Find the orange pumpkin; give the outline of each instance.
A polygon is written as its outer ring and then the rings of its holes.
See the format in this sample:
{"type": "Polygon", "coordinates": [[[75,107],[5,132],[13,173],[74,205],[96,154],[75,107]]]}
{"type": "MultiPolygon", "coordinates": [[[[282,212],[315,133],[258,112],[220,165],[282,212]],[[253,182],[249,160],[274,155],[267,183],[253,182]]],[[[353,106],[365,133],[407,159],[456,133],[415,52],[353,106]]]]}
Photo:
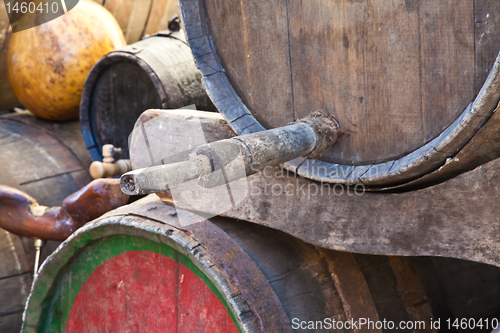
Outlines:
{"type": "MultiPolygon", "coordinates": [[[[73,9],[60,17],[39,26],[18,32],[13,34],[9,43],[7,52],[9,81],[19,101],[27,108],[40,117],[52,120],[68,120],[78,117],[80,100],[85,79],[94,63],[106,54],[126,44],[122,31],[113,16],[105,8],[95,3],[81,0],[73,9]]],[[[21,19],[20,25],[30,24],[30,20],[40,20],[40,16],[28,15],[21,19]]]]}

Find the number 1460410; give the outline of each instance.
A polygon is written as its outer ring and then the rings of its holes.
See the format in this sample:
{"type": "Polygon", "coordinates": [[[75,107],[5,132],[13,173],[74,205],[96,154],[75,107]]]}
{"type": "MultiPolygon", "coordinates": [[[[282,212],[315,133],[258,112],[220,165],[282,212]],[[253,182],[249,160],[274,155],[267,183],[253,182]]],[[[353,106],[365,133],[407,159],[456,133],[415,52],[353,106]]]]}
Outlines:
{"type": "Polygon", "coordinates": [[[461,329],[464,330],[471,330],[484,329],[488,330],[495,329],[499,326],[499,322],[498,318],[488,319],[460,318],[462,319],[457,318],[457,319],[446,319],[448,330],[453,328],[457,330],[461,329]]]}
{"type": "Polygon", "coordinates": [[[34,3],[36,2],[18,2],[16,1],[11,7],[11,3],[5,3],[8,14],[15,13],[33,13],[37,12],[44,13],[49,13],[50,10],[52,13],[56,13],[59,11],[59,7],[58,3],[54,1],[50,4],[47,2],[44,3],[40,2],[34,3]]]}

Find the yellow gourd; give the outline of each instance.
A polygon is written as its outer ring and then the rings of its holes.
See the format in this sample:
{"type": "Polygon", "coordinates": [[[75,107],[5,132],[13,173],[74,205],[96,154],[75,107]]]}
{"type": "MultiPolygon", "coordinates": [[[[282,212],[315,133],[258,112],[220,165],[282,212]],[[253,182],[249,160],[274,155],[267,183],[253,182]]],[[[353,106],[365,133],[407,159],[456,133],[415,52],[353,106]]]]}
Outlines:
{"type": "MultiPolygon", "coordinates": [[[[79,114],[79,105],[84,82],[91,67],[104,55],[126,44],[123,34],[114,17],[104,8],[96,3],[81,0],[73,9],[60,17],[39,26],[18,32],[13,34],[9,43],[7,53],[9,81],[19,101],[27,108],[40,117],[52,120],[67,120],[77,118],[79,114]]],[[[29,20],[36,20],[40,23],[40,16],[28,15],[21,19],[20,24],[30,24],[29,20]]]]}

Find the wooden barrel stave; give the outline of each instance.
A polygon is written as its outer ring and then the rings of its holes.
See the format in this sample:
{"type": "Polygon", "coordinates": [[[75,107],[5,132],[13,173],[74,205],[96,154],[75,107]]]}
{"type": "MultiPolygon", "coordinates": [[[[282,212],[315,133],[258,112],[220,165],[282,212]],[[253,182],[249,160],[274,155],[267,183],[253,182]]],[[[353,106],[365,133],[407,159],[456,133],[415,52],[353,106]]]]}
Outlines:
{"type": "Polygon", "coordinates": [[[67,196],[87,184],[90,180],[87,170],[91,162],[90,158],[84,148],[78,122],[55,123],[39,119],[26,112],[21,114],[13,114],[0,117],[2,133],[3,161],[0,176],[0,183],[17,188],[36,198],[41,205],[52,206],[60,205],[67,196]],[[59,188],[66,190],[54,192],[52,188],[59,188]]]}
{"type": "Polygon", "coordinates": [[[14,332],[20,330],[22,321],[22,314],[24,307],[24,303],[29,294],[30,286],[32,282],[32,267],[29,263],[21,238],[0,228],[0,290],[2,302],[0,302],[0,330],[3,332],[14,332]]]}
{"type": "Polygon", "coordinates": [[[169,21],[178,13],[177,2],[172,0],[149,0],[145,1],[133,0],[122,1],[112,0],[92,0],[104,6],[117,20],[124,33],[127,43],[131,44],[136,42],[146,35],[155,33],[159,31],[167,29],[169,21]]]}
{"type": "Polygon", "coordinates": [[[321,320],[325,318],[333,317],[337,320],[347,320],[341,301],[329,273],[316,250],[311,245],[290,237],[285,237],[280,233],[270,229],[245,223],[238,223],[224,218],[213,222],[231,236],[249,255],[258,265],[276,294],[289,318],[299,318],[306,321],[313,320],[321,320]]]}
{"type": "MultiPolygon", "coordinates": [[[[37,199],[42,205],[53,206],[60,206],[65,198],[88,183],[91,179],[87,170],[91,162],[85,147],[78,122],[55,123],[40,119],[28,112],[4,114],[0,118],[0,138],[2,150],[0,168],[0,184],[10,186],[26,192],[37,199]]],[[[31,286],[35,259],[35,250],[33,239],[25,237],[20,237],[0,228],[0,300],[13,300],[8,302],[0,302],[0,332],[14,332],[20,330],[22,321],[22,312],[31,286]]],[[[45,259],[59,246],[60,242],[48,241],[41,251],[41,260],[45,259]]]]}
{"type": "Polygon", "coordinates": [[[102,58],[92,69],[84,86],[80,114],[83,134],[89,151],[94,160],[102,160],[101,146],[105,144],[112,144],[116,147],[123,148],[122,153],[115,157],[129,159],[128,144],[128,138],[138,117],[145,109],[164,108],[180,108],[194,104],[198,109],[213,110],[214,108],[201,85],[201,74],[195,66],[189,48],[183,41],[182,35],[177,33],[149,37],[139,42],[111,53],[102,58]]]}
{"type": "MultiPolygon", "coordinates": [[[[187,212],[181,212],[161,203],[155,196],[150,196],[131,205],[122,207],[85,226],[76,233],[45,262],[34,286],[33,292],[27,306],[23,332],[35,331],[42,322],[51,322],[53,311],[61,311],[63,320],[54,324],[62,329],[72,324],[72,313],[79,313],[79,304],[69,303],[58,310],[38,306],[60,296],[68,300],[92,296],[79,295],[79,290],[85,290],[85,281],[94,281],[89,277],[90,272],[73,275],[83,277],[74,283],[84,285],[70,291],[63,286],[70,282],[67,271],[77,272],[77,262],[89,262],[84,256],[92,255],[95,267],[105,267],[106,259],[100,257],[109,252],[110,237],[125,237],[134,236],[144,239],[132,241],[136,246],[134,251],[158,251],[158,243],[167,244],[189,258],[215,285],[226,301],[228,311],[233,311],[236,324],[244,331],[289,331],[293,318],[308,321],[322,320],[329,317],[338,320],[356,319],[355,314],[362,313],[364,318],[371,313],[382,318],[380,310],[373,307],[384,299],[371,299],[371,294],[366,294],[367,282],[362,283],[361,289],[365,288],[366,299],[360,300],[358,295],[349,297],[346,288],[337,288],[338,284],[331,275],[341,276],[342,272],[328,264],[323,258],[340,261],[342,267],[352,266],[351,271],[363,281],[370,281],[366,276],[382,274],[383,270],[361,271],[352,255],[335,256],[333,251],[323,250],[319,252],[312,246],[280,232],[244,222],[218,218],[209,222],[187,212]],[[177,214],[189,214],[182,226],[177,219],[177,214]],[[367,308],[371,309],[367,314],[360,311],[367,308]],[[64,296],[68,292],[72,295],[64,296]]],[[[392,283],[378,286],[383,296],[390,294],[401,302],[410,293],[425,294],[418,283],[406,292],[404,287],[392,283]]],[[[400,309],[407,319],[429,320],[429,304],[412,304],[408,302],[400,309]],[[424,311],[414,311],[417,306],[423,307],[424,311]]],[[[120,255],[131,243],[115,240],[119,248],[113,256],[120,255]]],[[[169,273],[158,266],[153,274],[167,278],[169,273]]],[[[203,324],[211,322],[209,317],[200,322],[193,318],[193,322],[199,322],[198,329],[203,330],[203,324]]],[[[129,290],[129,304],[135,304],[133,298],[141,296],[129,290]]],[[[120,313],[124,303],[115,303],[113,312],[120,313]]],[[[154,304],[158,301],[155,296],[148,296],[148,302],[154,304]]],[[[100,281],[114,281],[113,273],[100,281]]],[[[125,270],[119,265],[114,267],[113,272],[119,272],[125,270]]],[[[105,294],[99,294],[99,303],[104,304],[105,294]]],[[[197,304],[205,304],[204,296],[197,299],[197,304]]],[[[393,269],[391,274],[398,276],[397,269],[393,269]]],[[[88,321],[88,325],[94,325],[93,321],[88,321]]],[[[166,283],[159,280],[153,283],[166,283]]],[[[137,315],[130,313],[131,318],[137,315]]],[[[324,331],[320,329],[308,331],[324,331]]]]}
{"type": "Polygon", "coordinates": [[[492,33],[497,25],[496,13],[498,4],[484,1],[476,8],[469,3],[458,6],[450,2],[427,2],[408,7],[401,3],[387,4],[376,1],[342,4],[314,1],[302,6],[298,2],[286,7],[282,0],[264,4],[253,4],[230,2],[182,0],[181,12],[189,41],[198,64],[205,76],[204,81],[210,96],[238,134],[244,134],[272,127],[281,126],[298,117],[295,113],[321,110],[334,115],[349,134],[344,140],[321,157],[321,161],[301,160],[284,165],[288,169],[318,181],[368,185],[380,189],[408,182],[438,168],[455,155],[494,111],[498,100],[496,34],[492,33]],[[220,22],[230,21],[236,28],[229,34],[220,22]],[[367,74],[374,84],[357,80],[367,74]],[[422,33],[422,41],[415,39],[415,28],[422,33]],[[264,45],[274,45],[272,55],[265,50],[264,45]],[[412,27],[419,17],[427,24],[412,27]],[[450,125],[460,115],[467,120],[450,125]],[[482,30],[480,43],[473,35],[482,30]],[[335,15],[347,16],[348,20],[334,19],[335,15]],[[415,45],[419,45],[419,52],[410,51],[415,45]],[[409,84],[413,77],[418,79],[416,85],[409,84]],[[356,112],[357,102],[364,105],[356,112]],[[423,119],[423,128],[415,125],[423,119]],[[466,106],[475,99],[471,110],[466,106]],[[415,60],[420,51],[425,56],[415,60]],[[358,102],[350,100],[361,95],[358,102]],[[360,67],[355,65],[361,61],[365,64],[360,67]],[[279,80],[279,91],[274,88],[279,80]],[[451,129],[451,138],[445,137],[451,129]],[[404,36],[391,39],[387,36],[404,36]],[[413,70],[421,66],[421,72],[413,70]],[[445,143],[445,147],[434,146],[445,143]]]}

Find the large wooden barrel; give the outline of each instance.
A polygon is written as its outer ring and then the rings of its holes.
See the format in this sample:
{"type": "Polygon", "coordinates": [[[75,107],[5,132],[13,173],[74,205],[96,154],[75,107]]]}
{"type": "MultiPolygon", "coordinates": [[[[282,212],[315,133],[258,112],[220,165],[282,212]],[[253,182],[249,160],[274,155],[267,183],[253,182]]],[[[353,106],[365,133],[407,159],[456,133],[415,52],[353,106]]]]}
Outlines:
{"type": "MultiPolygon", "coordinates": [[[[87,184],[91,179],[87,171],[89,165],[91,161],[83,141],[78,122],[54,123],[40,119],[28,113],[14,113],[0,116],[0,184],[10,186],[26,192],[38,200],[40,204],[50,206],[60,206],[64,198],[87,184]]],[[[31,286],[35,256],[35,251],[33,239],[17,236],[0,228],[0,332],[19,332],[21,325],[22,311],[31,286]]],[[[59,242],[48,241],[43,250],[41,256],[42,260],[46,257],[58,246],[59,242]]]]}
{"type": "Polygon", "coordinates": [[[0,111],[7,110],[20,105],[20,103],[17,99],[10,85],[7,72],[7,44],[10,37],[12,33],[10,29],[10,25],[4,1],[0,5],[0,111]]]}
{"type": "MultiPolygon", "coordinates": [[[[386,259],[370,265],[370,257],[361,262],[351,254],[319,249],[281,232],[245,222],[216,217],[210,221],[189,213],[178,211],[151,195],[130,205],[119,208],[88,224],[76,232],[47,259],[35,281],[26,309],[23,332],[73,331],[108,331],[243,332],[326,332],[330,320],[345,322],[364,318],[374,321],[400,321],[421,320],[427,323],[426,329],[412,329],[407,332],[434,332],[427,324],[433,315],[426,293],[407,258],[386,259]],[[309,321],[322,321],[324,326],[311,329],[309,321]],[[183,225],[179,224],[178,213],[183,215],[183,225]]],[[[385,329],[365,329],[358,332],[381,332],[385,329]]],[[[334,330],[340,332],[349,331],[344,329],[334,330]]]]}
{"type": "Polygon", "coordinates": [[[180,0],[181,16],[189,42],[210,96],[238,134],[244,134],[285,125],[319,110],[335,117],[346,134],[336,145],[315,159],[300,159],[284,166],[314,180],[385,187],[404,183],[437,169],[460,150],[493,113],[500,99],[499,63],[496,59],[500,46],[500,3],[496,1],[437,1],[397,0],[330,1],[326,0],[300,1],[273,0],[264,2],[204,0],[180,0]]]}
{"type": "Polygon", "coordinates": [[[129,158],[128,147],[128,138],[132,131],[135,123],[141,113],[148,109],[163,108],[173,109],[193,105],[198,109],[207,110],[216,110],[201,85],[201,75],[194,62],[189,47],[185,43],[183,34],[178,32],[174,33],[165,32],[148,38],[110,53],[99,60],[91,70],[84,86],[80,111],[80,115],[83,134],[89,151],[94,160],[102,160],[102,154],[101,149],[104,144],[111,144],[123,150],[116,158],[129,158]]]}
{"type": "Polygon", "coordinates": [[[178,13],[177,1],[173,0],[93,0],[102,5],[111,12],[111,13],[117,20],[125,36],[127,43],[130,44],[140,40],[143,36],[167,29],[170,20],[175,17],[178,13]]]}

